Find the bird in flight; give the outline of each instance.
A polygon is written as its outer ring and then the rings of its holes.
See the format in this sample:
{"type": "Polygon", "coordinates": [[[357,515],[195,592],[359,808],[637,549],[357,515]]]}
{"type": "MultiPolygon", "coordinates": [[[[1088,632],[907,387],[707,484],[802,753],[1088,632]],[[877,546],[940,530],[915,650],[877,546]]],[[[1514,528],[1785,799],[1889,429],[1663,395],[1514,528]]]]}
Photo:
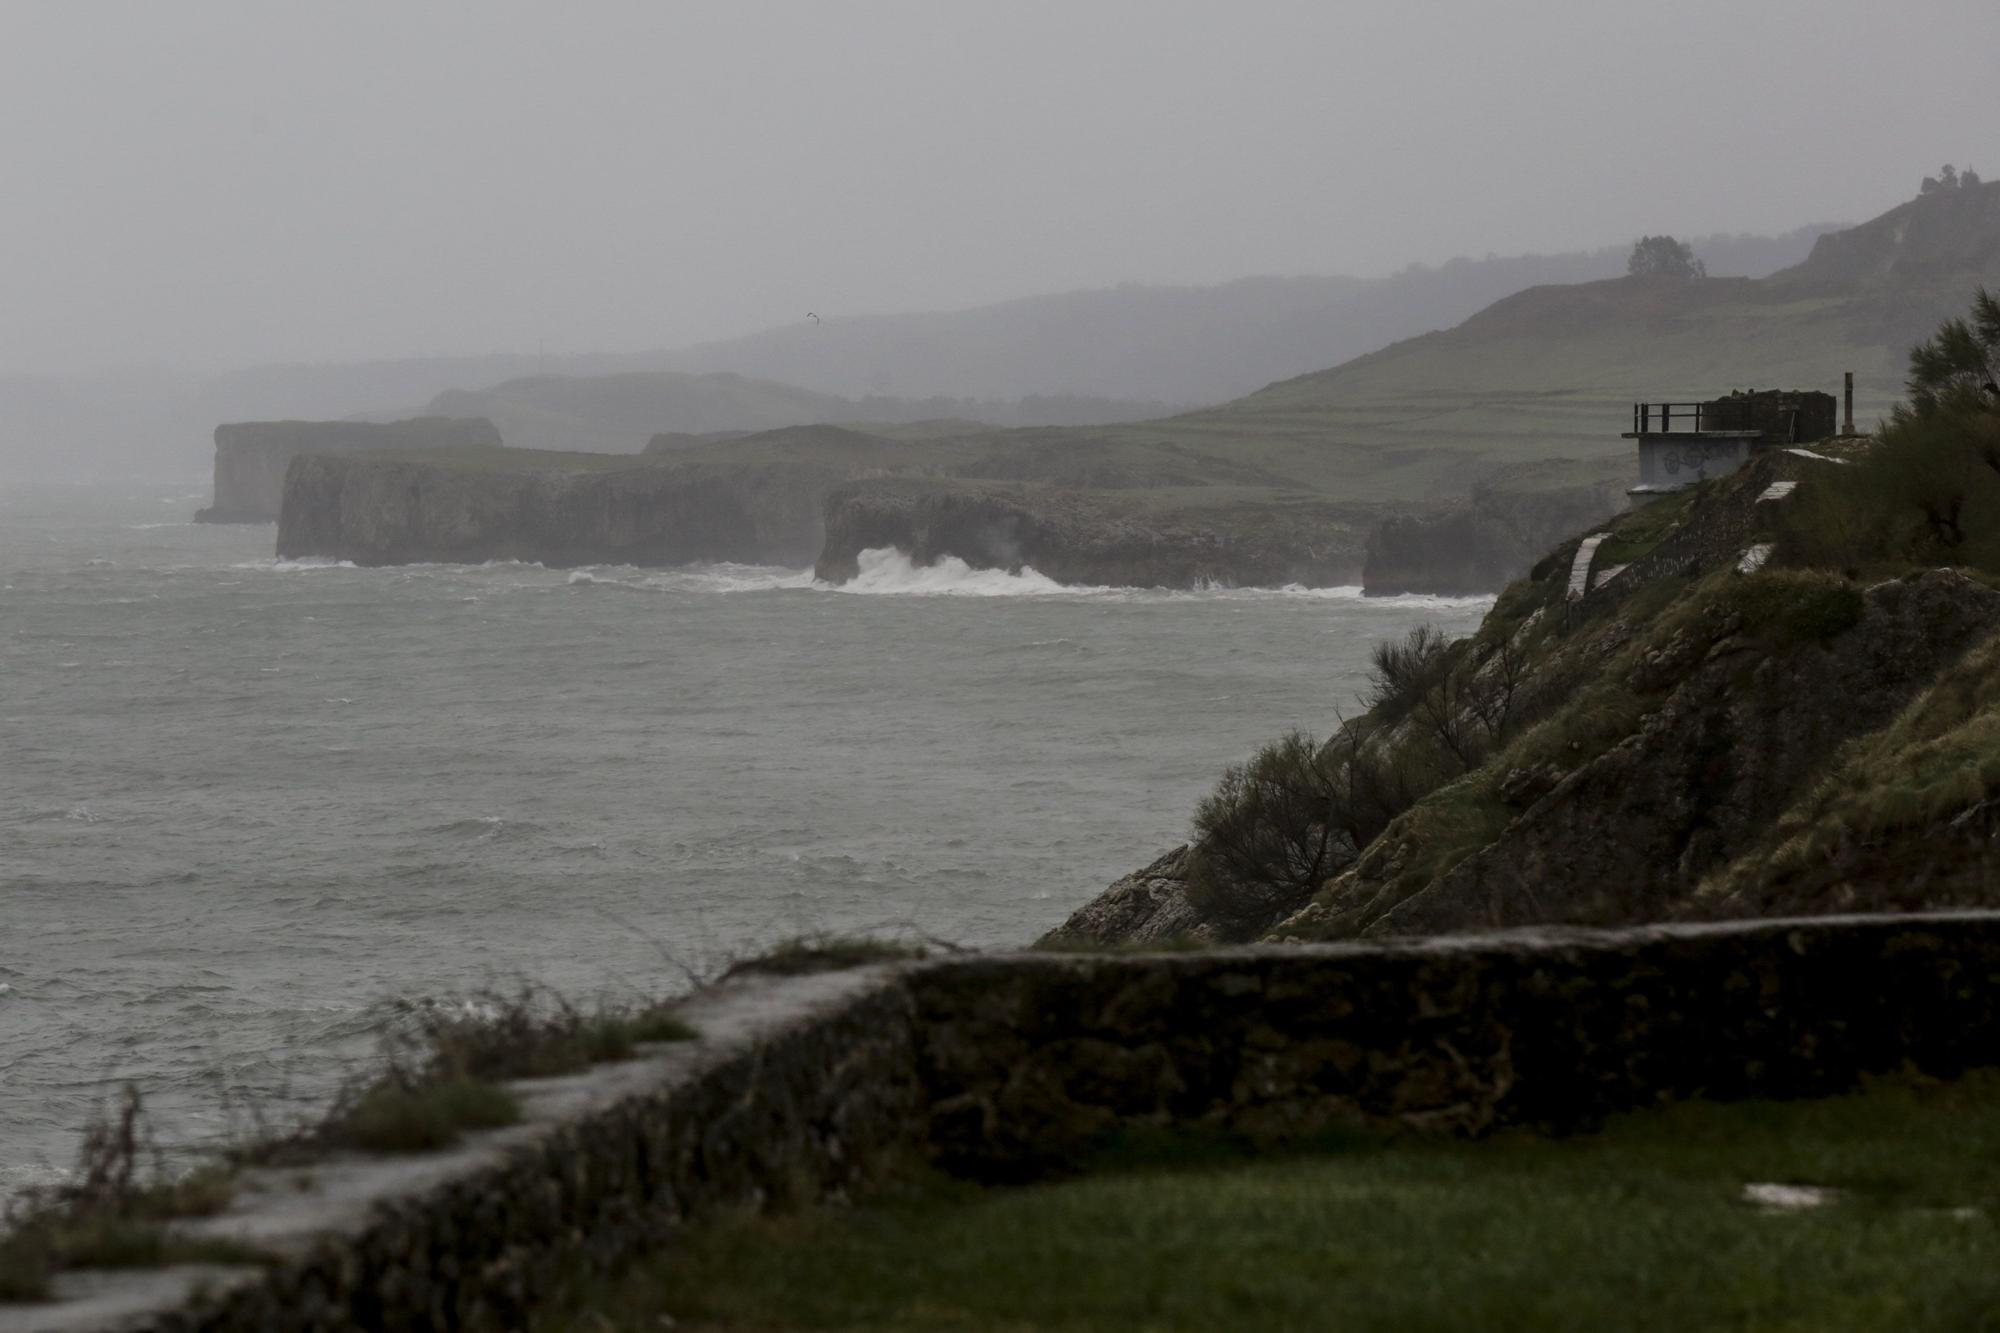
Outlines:
{"type": "Polygon", "coordinates": [[[807,317],[817,324],[821,322],[820,317],[815,313],[811,312],[807,312],[807,317]]]}

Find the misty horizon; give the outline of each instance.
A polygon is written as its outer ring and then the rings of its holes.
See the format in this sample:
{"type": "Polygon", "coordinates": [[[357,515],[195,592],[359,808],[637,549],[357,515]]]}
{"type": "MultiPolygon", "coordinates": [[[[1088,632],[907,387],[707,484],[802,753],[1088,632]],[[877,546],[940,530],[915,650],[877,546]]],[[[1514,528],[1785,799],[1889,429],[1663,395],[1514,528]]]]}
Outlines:
{"type": "MultiPolygon", "coordinates": [[[[1152,282],[1121,278],[1075,287],[1043,289],[948,306],[806,312],[796,319],[708,334],[671,344],[620,346],[582,345],[571,347],[468,344],[454,347],[419,347],[346,357],[332,356],[190,365],[164,360],[113,362],[51,372],[0,366],[0,376],[61,380],[95,375],[178,378],[220,377],[243,371],[352,368],[410,362],[449,362],[499,358],[541,361],[556,375],[600,373],[565,369],[565,363],[611,358],[696,352],[802,324],[818,314],[822,323],[851,323],[916,316],[968,314],[1055,299],[1130,292],[1159,293],[1202,292],[1266,282],[1344,282],[1362,286],[1414,275],[1447,273],[1457,267],[1485,263],[1607,257],[1623,262],[1637,236],[1564,251],[1534,250],[1511,253],[1455,254],[1441,259],[1414,259],[1380,273],[1326,272],[1250,272],[1204,282],[1152,282]]],[[[1807,222],[1772,233],[1740,231],[1684,236],[1705,259],[1704,247],[1723,241],[1762,242],[1844,229],[1856,219],[1807,222]]],[[[1710,276],[1760,276],[1710,264],[1710,276]]],[[[1909,196],[1885,201],[1874,213],[1885,211],[1909,196]]],[[[757,379],[753,372],[735,372],[757,379]]]]}
{"type": "Polygon", "coordinates": [[[512,6],[398,12],[393,28],[366,9],[286,13],[223,3],[126,12],[115,28],[76,8],[13,9],[0,17],[0,105],[24,203],[7,220],[0,280],[16,318],[0,334],[0,368],[37,375],[116,367],[191,371],[512,350],[553,354],[688,347],[806,318],[964,309],[1047,293],[1121,286],[1203,286],[1266,273],[1377,277],[1462,256],[1552,254],[1624,244],[1643,234],[1773,234],[1822,219],[1869,218],[1913,194],[1920,173],[1974,152],[1954,105],[2000,28],[1990,6],[1935,0],[1920,17],[1864,4],[1699,5],[1660,28],[1637,6],[1434,17],[1396,7],[1269,4],[1248,11],[1105,4],[1073,9],[770,6],[701,13],[604,4],[585,17],[512,6]],[[1890,100],[1813,96],[1815,82],[1862,74],[1903,91],[1890,100]]]}

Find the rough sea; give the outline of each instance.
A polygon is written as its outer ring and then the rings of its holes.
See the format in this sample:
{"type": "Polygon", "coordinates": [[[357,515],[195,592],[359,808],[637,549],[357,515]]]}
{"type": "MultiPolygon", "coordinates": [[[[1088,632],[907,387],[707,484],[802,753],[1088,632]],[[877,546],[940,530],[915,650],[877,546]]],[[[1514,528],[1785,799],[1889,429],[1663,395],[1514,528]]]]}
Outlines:
{"type": "Polygon", "coordinates": [[[273,560],[273,528],[193,526],[207,486],[196,483],[0,490],[0,1196],[66,1169],[81,1125],[128,1079],[146,1094],[155,1133],[168,1146],[213,1142],[306,1114],[373,1048],[385,1000],[544,984],[580,1002],[658,995],[757,946],[811,931],[914,933],[981,947],[1024,945],[1116,878],[1184,839],[1190,810],[1227,764],[1294,725],[1323,733],[1356,705],[1369,645],[1427,619],[1456,635],[1476,625],[1485,600],[1361,599],[1357,590],[1172,592],[1061,588],[1036,575],[914,567],[891,551],[871,554],[858,581],[835,591],[801,571],[746,567],[556,570],[518,564],[371,569],[273,560]]]}

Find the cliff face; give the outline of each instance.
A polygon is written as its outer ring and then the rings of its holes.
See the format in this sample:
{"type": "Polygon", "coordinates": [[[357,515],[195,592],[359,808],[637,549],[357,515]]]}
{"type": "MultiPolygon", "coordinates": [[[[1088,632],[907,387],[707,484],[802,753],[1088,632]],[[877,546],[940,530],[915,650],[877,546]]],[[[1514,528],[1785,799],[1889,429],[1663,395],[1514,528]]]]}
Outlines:
{"type": "Polygon", "coordinates": [[[509,451],[491,456],[409,458],[312,453],[297,458],[286,475],[276,548],[281,558],[328,557],[369,565],[514,559],[560,566],[606,563],[667,565],[705,560],[803,565],[819,550],[821,498],[839,475],[790,464],[636,463],[610,466],[586,456],[509,451]]]}
{"type": "Polygon", "coordinates": [[[826,541],[815,570],[821,579],[841,583],[856,575],[860,551],[894,547],[924,565],[952,556],[976,567],[1018,571],[1025,566],[1059,582],[1072,584],[1188,588],[1213,584],[1233,586],[1342,585],[1357,582],[1367,517],[1355,507],[1304,497],[1236,504],[1211,499],[1177,500],[1146,491],[1077,490],[995,482],[888,478],[851,482],[830,493],[826,508],[826,541]]]}
{"type": "MultiPolygon", "coordinates": [[[[1813,485],[1841,471],[1839,464],[1772,455],[1728,477],[1614,519],[1592,562],[1577,539],[1566,542],[1501,597],[1478,632],[1407,672],[1404,686],[1354,722],[1321,757],[1336,774],[1327,808],[1390,796],[1358,857],[1301,898],[1268,937],[1303,940],[1447,933],[1548,923],[1617,924],[1727,916],[1926,909],[2000,902],[2000,589],[1973,573],[1927,568],[1865,578],[1785,563],[1788,542],[1827,518],[1813,485]]],[[[1215,936],[1226,923],[1206,919],[1185,892],[1195,846],[1121,881],[1051,934],[1051,943],[1215,936]]]]}
{"type": "Polygon", "coordinates": [[[219,523],[268,522],[278,519],[286,472],[293,458],[309,453],[350,453],[382,450],[500,448],[501,438],[491,422],[481,418],[423,417],[386,424],[340,421],[284,421],[229,423],[216,427],[213,504],[195,514],[195,521],[219,523]]]}

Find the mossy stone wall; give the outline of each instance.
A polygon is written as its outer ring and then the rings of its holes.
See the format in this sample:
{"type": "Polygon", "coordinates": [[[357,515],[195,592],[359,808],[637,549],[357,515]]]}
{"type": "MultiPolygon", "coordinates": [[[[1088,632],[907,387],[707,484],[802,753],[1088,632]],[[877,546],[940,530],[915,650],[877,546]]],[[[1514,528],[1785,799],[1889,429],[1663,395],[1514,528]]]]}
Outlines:
{"type": "Polygon", "coordinates": [[[530,1120],[434,1158],[333,1161],[307,1193],[283,1177],[249,1181],[230,1213],[185,1226],[270,1249],[272,1267],[181,1275],[71,1275],[56,1304],[0,1307],[0,1333],[34,1330],[512,1329],[567,1276],[607,1271],[711,1210],[842,1194],[865,1180],[884,1155],[919,1149],[989,1178],[1029,1176],[1121,1128],[1212,1127],[1266,1140],[1309,1134],[1359,1115],[1472,1134],[1511,1124],[1583,1130],[1608,1113],[1677,1097],[1807,1096],[1845,1089],[1866,1073],[1911,1068],[1942,1075],[2000,1062],[2000,912],[1835,918],[1609,932],[1519,932],[1389,945],[1279,946],[1160,955],[972,955],[816,977],[736,981],[696,997],[688,1011],[703,1040],[570,1078],[521,1084],[530,1120]]]}

